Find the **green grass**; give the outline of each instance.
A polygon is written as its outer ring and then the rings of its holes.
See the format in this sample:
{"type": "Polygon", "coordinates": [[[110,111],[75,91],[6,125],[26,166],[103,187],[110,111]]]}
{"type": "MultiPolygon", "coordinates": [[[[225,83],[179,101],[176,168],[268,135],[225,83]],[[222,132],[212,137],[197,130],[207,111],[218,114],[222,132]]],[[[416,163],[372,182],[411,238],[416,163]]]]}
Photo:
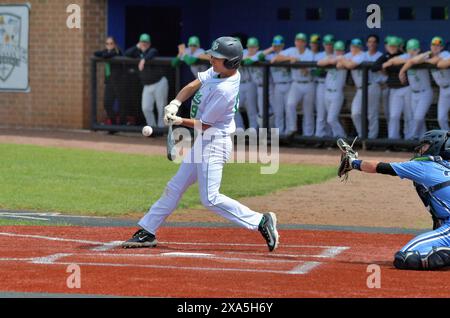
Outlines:
{"type": "MultiPolygon", "coordinates": [[[[53,211],[91,215],[116,216],[144,212],[162,193],[166,184],[175,173],[179,166],[170,162],[163,156],[130,155],[118,153],[45,147],[26,145],[0,144],[0,208],[18,210],[53,211]]],[[[260,164],[227,164],[224,170],[221,192],[236,199],[244,197],[263,195],[282,189],[302,185],[322,182],[335,176],[335,167],[330,167],[282,164],[277,174],[271,175],[260,175],[260,164]]],[[[180,204],[180,208],[190,208],[199,206],[198,186],[194,185],[185,194],[180,204]]]]}
{"type": "Polygon", "coordinates": [[[56,223],[44,221],[34,220],[27,220],[13,219],[15,218],[9,219],[1,219],[0,217],[0,226],[14,226],[18,225],[27,226],[50,226],[48,225],[55,226],[69,226],[69,224],[67,223],[56,223]]]}

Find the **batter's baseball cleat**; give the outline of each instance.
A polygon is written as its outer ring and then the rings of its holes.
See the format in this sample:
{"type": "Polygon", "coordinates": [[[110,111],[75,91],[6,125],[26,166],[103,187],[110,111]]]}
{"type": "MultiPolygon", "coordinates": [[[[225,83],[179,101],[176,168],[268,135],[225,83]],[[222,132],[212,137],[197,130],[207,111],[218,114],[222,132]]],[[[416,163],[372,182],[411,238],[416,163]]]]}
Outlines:
{"type": "Polygon", "coordinates": [[[157,243],[156,236],[143,229],[139,229],[132,237],[132,238],[127,241],[122,243],[122,247],[125,248],[139,248],[152,247],[156,247],[157,243]]]}
{"type": "Polygon", "coordinates": [[[267,245],[268,245],[269,251],[273,251],[278,247],[279,239],[279,235],[276,228],[277,223],[277,219],[275,213],[271,212],[264,214],[258,229],[266,241],[267,245]]]}

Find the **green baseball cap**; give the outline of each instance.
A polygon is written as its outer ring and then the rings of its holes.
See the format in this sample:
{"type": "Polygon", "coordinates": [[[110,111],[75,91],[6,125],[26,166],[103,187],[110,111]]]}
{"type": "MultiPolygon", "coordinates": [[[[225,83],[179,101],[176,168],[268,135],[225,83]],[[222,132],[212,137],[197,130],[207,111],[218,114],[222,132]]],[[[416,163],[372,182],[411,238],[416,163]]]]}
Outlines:
{"type": "Polygon", "coordinates": [[[139,42],[151,42],[151,38],[149,34],[144,33],[140,35],[139,42]]]}
{"type": "Polygon", "coordinates": [[[396,37],[392,35],[387,35],[384,39],[384,44],[388,44],[388,42],[394,38],[396,37]]]}
{"type": "Polygon", "coordinates": [[[188,40],[188,46],[194,46],[199,47],[200,45],[200,41],[198,37],[196,36],[191,36],[188,40]]]}
{"type": "Polygon", "coordinates": [[[444,46],[444,42],[443,38],[439,36],[434,36],[436,37],[433,37],[431,41],[431,45],[435,45],[444,46]]]}
{"type": "Polygon", "coordinates": [[[307,35],[303,33],[297,33],[295,37],[295,40],[302,40],[306,42],[308,41],[307,39],[307,35]]]}
{"type": "Polygon", "coordinates": [[[315,33],[316,34],[311,34],[310,37],[310,43],[319,43],[320,41],[320,35],[315,33]]]}
{"type": "Polygon", "coordinates": [[[335,39],[333,35],[332,34],[328,34],[323,37],[323,43],[326,44],[333,44],[335,41],[335,39]]]}
{"type": "Polygon", "coordinates": [[[339,51],[345,51],[345,45],[343,41],[336,41],[334,44],[334,50],[339,51]]]}
{"type": "Polygon", "coordinates": [[[283,45],[285,43],[284,38],[284,37],[280,35],[275,35],[277,36],[274,36],[272,43],[272,45],[276,46],[283,45]]]}
{"type": "Polygon", "coordinates": [[[259,42],[257,38],[255,37],[250,37],[249,39],[248,37],[247,43],[247,47],[259,47],[259,42]]]}
{"type": "Polygon", "coordinates": [[[408,41],[406,47],[407,50],[420,50],[420,43],[418,39],[413,38],[409,40],[408,41]]]}
{"type": "Polygon", "coordinates": [[[401,44],[400,38],[394,36],[390,36],[385,43],[389,46],[392,46],[399,47],[401,44]]]}

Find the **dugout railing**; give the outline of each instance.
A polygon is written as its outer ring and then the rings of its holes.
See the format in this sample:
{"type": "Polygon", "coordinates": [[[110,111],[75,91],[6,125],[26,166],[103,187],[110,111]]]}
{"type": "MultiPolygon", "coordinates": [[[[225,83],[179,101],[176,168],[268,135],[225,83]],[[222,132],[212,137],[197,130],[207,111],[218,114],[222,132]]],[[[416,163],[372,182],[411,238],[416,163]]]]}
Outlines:
{"type": "MultiPolygon", "coordinates": [[[[112,59],[105,59],[93,57],[91,61],[91,129],[95,131],[124,132],[140,132],[145,123],[140,106],[142,90],[142,85],[138,83],[138,73],[137,66],[140,60],[123,57],[116,57],[112,59]],[[121,108],[128,108],[128,113],[132,113],[138,120],[125,123],[106,123],[101,119],[105,117],[104,106],[104,92],[105,88],[104,77],[104,69],[106,64],[110,64],[111,74],[117,72],[121,73],[115,80],[118,93],[125,96],[116,98],[116,107],[118,99],[121,108]]],[[[387,120],[380,110],[380,137],[376,139],[368,139],[368,123],[367,118],[368,102],[369,72],[373,63],[365,62],[358,66],[363,72],[362,97],[362,136],[358,140],[359,146],[365,148],[384,148],[389,147],[403,149],[412,149],[417,141],[400,139],[393,140],[386,138],[387,120]]],[[[257,62],[249,66],[241,67],[258,67],[263,68],[263,127],[269,127],[269,99],[270,67],[300,68],[317,68],[316,62],[281,63],[257,62]]],[[[182,68],[188,68],[183,64],[173,67],[171,63],[172,58],[164,57],[159,57],[147,62],[146,67],[157,68],[169,81],[169,92],[168,101],[174,98],[181,88],[182,78],[182,68]]],[[[335,138],[306,137],[301,135],[301,119],[302,113],[300,107],[297,114],[298,128],[297,134],[288,138],[280,138],[280,144],[287,146],[322,146],[327,147],[335,145],[335,138]]],[[[350,138],[355,131],[350,116],[350,106],[354,91],[354,87],[349,71],[346,86],[346,97],[339,117],[350,138]]],[[[429,129],[438,128],[436,113],[436,103],[434,103],[427,115],[426,122],[429,129]]],[[[153,127],[156,134],[163,134],[167,132],[166,128],[153,127]]],[[[434,66],[427,64],[414,66],[414,68],[433,68],[434,66]]],[[[184,115],[189,115],[189,108],[184,105],[184,115]]],[[[432,81],[436,97],[437,86],[432,81]]],[[[202,61],[198,64],[210,64],[206,61],[202,61]]]]}

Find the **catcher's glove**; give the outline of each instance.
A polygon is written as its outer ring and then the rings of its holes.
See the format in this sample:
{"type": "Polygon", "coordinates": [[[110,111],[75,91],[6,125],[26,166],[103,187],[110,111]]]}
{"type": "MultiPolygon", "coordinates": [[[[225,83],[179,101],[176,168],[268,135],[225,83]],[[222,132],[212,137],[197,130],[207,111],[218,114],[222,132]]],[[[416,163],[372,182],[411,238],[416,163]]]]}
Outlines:
{"type": "Polygon", "coordinates": [[[338,170],[338,177],[340,177],[342,181],[346,181],[348,178],[348,173],[353,169],[352,166],[352,162],[358,158],[358,154],[355,150],[354,152],[353,146],[357,139],[358,138],[355,138],[352,144],[353,145],[350,145],[341,138],[337,140],[337,144],[340,149],[342,152],[341,157],[341,161],[338,170]]]}

